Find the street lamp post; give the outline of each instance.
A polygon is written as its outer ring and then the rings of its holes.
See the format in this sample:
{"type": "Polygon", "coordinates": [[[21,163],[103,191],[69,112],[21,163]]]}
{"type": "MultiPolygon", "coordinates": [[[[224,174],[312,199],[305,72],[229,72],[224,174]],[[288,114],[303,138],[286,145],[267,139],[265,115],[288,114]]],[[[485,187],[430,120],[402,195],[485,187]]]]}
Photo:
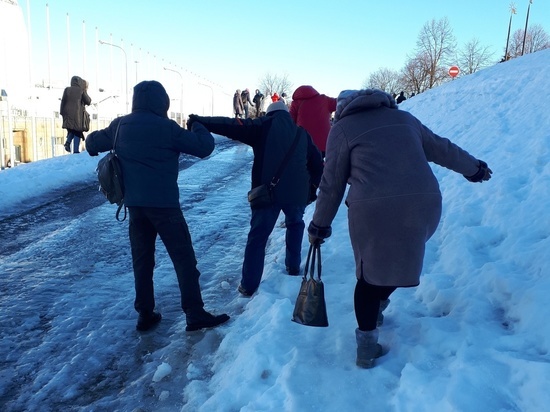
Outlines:
{"type": "Polygon", "coordinates": [[[523,56],[525,47],[526,39],[528,24],[530,9],[530,5],[532,4],[532,0],[530,0],[529,3],[526,19],[524,34],[523,40],[522,49],[521,55],[523,56]]]}
{"type": "Polygon", "coordinates": [[[206,87],[210,88],[211,94],[211,114],[213,117],[214,113],[214,92],[213,87],[207,84],[199,82],[198,84],[206,87]]]}
{"type": "Polygon", "coordinates": [[[167,67],[163,67],[163,69],[167,71],[171,71],[178,74],[180,77],[181,84],[180,91],[180,124],[183,128],[184,127],[183,108],[183,78],[182,74],[178,71],[167,67]]]}
{"type": "Polygon", "coordinates": [[[124,53],[125,63],[125,94],[126,110],[126,114],[129,113],[128,91],[128,71],[127,58],[126,51],[121,47],[117,45],[107,42],[100,40],[99,41],[100,44],[107,45],[118,48],[119,49],[124,53]]]}
{"type": "Polygon", "coordinates": [[[514,3],[512,2],[510,5],[510,9],[511,13],[510,17],[509,24],[507,39],[506,48],[504,57],[504,61],[507,61],[508,59],[508,51],[509,41],[511,26],[512,18],[515,13],[516,15],[516,8],[514,3]]]}

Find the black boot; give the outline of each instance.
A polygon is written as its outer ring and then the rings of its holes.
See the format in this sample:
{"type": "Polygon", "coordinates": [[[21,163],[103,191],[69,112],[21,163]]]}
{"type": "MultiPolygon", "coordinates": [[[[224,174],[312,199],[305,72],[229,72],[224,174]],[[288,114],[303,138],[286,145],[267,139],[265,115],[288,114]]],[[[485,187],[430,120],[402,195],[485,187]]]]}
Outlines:
{"type": "Polygon", "coordinates": [[[150,329],[161,321],[162,315],[158,312],[153,312],[149,314],[140,314],[135,328],[139,331],[146,331],[150,329]]]}
{"type": "Polygon", "coordinates": [[[187,322],[186,331],[194,331],[199,330],[205,328],[210,328],[215,327],[229,320],[230,318],[227,314],[213,315],[203,309],[191,312],[188,314],[186,314],[186,320],[187,322]]]}

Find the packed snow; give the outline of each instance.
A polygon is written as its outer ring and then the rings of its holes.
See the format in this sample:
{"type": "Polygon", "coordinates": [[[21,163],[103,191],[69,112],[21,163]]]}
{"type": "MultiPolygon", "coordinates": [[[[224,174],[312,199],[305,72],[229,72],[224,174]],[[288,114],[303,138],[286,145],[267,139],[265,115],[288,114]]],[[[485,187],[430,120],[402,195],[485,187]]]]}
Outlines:
{"type": "MultiPolygon", "coordinates": [[[[380,342],[390,350],[370,371],[355,366],[354,263],[347,228],[346,208],[343,203],[333,224],[333,235],[322,246],[323,277],[330,325],[326,328],[306,327],[290,321],[301,278],[284,274],[284,229],[276,226],[268,245],[264,275],[259,291],[249,300],[236,292],[250,215],[246,201],[252,152],[238,143],[194,163],[180,173],[181,202],[196,248],[206,308],[216,313],[227,312],[233,319],[219,328],[197,333],[185,333],[185,315],[181,313],[175,273],[161,244],[157,249],[155,284],[158,307],[165,317],[157,328],[142,335],[135,330],[136,314],[133,310],[133,283],[126,223],[114,220],[115,207],[103,201],[81,214],[52,222],[38,216],[29,231],[41,232],[38,242],[26,242],[18,232],[19,217],[49,204],[53,213],[57,199],[71,190],[79,190],[84,198],[94,190],[96,158],[84,153],[35,162],[0,171],[0,224],[11,229],[1,235],[21,245],[0,250],[1,293],[0,298],[0,403],[5,411],[107,410],[132,411],[541,411],[550,408],[550,353],[550,212],[550,113],[548,109],[550,49],[496,65],[411,98],[399,106],[412,113],[433,130],[488,163],[494,173],[491,181],[474,184],[448,169],[432,165],[443,193],[443,211],[439,228],[427,246],[420,287],[396,290],[391,299],[380,334],[380,342]]],[[[314,204],[306,209],[305,220],[308,225],[314,209],[314,204]]],[[[303,241],[303,262],[309,245],[306,234],[303,241]]]]}

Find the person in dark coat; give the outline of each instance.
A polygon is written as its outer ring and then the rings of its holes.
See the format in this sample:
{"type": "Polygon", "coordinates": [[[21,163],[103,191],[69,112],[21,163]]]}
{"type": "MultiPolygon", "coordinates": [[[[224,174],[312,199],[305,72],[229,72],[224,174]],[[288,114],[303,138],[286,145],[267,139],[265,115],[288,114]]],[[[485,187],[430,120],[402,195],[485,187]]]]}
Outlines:
{"type": "Polygon", "coordinates": [[[345,203],[348,207],[349,232],[355,259],[357,283],[354,296],[355,312],[358,326],[356,330],[357,350],[357,365],[366,369],[374,366],[374,359],[382,355],[378,339],[377,325],[383,322],[381,311],[388,305],[390,295],[397,287],[413,287],[419,284],[426,244],[437,228],[441,216],[442,200],[438,182],[428,162],[436,163],[462,175],[471,182],[482,182],[490,179],[492,172],[485,162],[477,159],[449,140],[435,134],[410,113],[400,110],[392,96],[380,90],[367,89],[341,92],[339,96],[334,122],[328,137],[325,166],[314,214],[308,229],[310,243],[320,243],[331,234],[331,225],[349,183],[349,189],[345,203]]]}
{"type": "Polygon", "coordinates": [[[407,99],[404,94],[404,91],[401,91],[399,95],[396,99],[396,103],[399,104],[406,100],[407,99]]]}
{"type": "Polygon", "coordinates": [[[238,88],[234,94],[233,101],[233,110],[236,118],[242,118],[244,111],[244,107],[242,99],[241,92],[238,88]]]}
{"type": "Polygon", "coordinates": [[[293,120],[300,126],[306,129],[321,152],[324,159],[326,148],[326,142],[331,125],[331,118],[332,114],[336,109],[336,99],[320,93],[311,86],[304,85],[297,88],[293,94],[290,109],[290,113],[293,120]]]}
{"type": "Polygon", "coordinates": [[[269,184],[296,138],[298,142],[281,175],[278,183],[274,188],[275,201],[273,205],[262,208],[252,208],[249,234],[244,254],[241,283],[238,289],[243,296],[252,296],[258,288],[263,274],[266,244],[281,211],[285,214],[286,238],[286,247],[285,266],[289,275],[296,275],[300,274],[301,256],[301,247],[304,229],[303,215],[306,206],[313,198],[310,194],[310,185],[317,186],[320,180],[323,166],[321,156],[305,129],[297,127],[290,117],[287,106],[281,102],[275,102],[268,107],[266,116],[254,119],[241,120],[224,117],[206,117],[191,115],[188,121],[193,124],[201,122],[210,131],[242,142],[252,147],[254,154],[251,183],[252,189],[264,184],[269,184]]]}
{"type": "Polygon", "coordinates": [[[73,153],[79,153],[80,143],[84,138],[83,131],[88,131],[89,123],[87,128],[84,119],[85,106],[91,105],[91,99],[87,93],[88,84],[85,80],[78,76],[71,77],[71,83],[70,87],[65,88],[62,96],[60,108],[60,114],[63,118],[62,127],[67,130],[67,137],[64,146],[66,151],[71,152],[70,144],[73,143],[73,153]]]}
{"type": "Polygon", "coordinates": [[[248,118],[249,116],[249,108],[254,104],[252,100],[251,101],[250,93],[248,88],[246,88],[241,94],[242,103],[243,103],[244,114],[244,118],[248,118]]]}
{"type": "Polygon", "coordinates": [[[256,110],[256,118],[266,114],[264,112],[262,115],[262,109],[261,111],[263,100],[264,100],[264,96],[260,91],[259,89],[255,89],[255,94],[253,98],[253,102],[256,110]]]}
{"type": "Polygon", "coordinates": [[[185,130],[167,116],[170,100],[162,84],[156,81],[143,81],[135,86],[131,114],[113,120],[106,129],[93,132],[86,138],[86,149],[91,156],[111,150],[116,136],[116,153],[121,163],[125,194],[124,201],[129,211],[129,234],[134,271],[136,296],[134,306],[139,315],[136,328],[141,331],[148,330],[161,320],[161,314],[155,310],[155,301],[153,285],[153,272],[155,264],[155,244],[157,236],[161,238],[173,263],[177,276],[181,298],[181,307],[185,313],[188,331],[217,326],[230,318],[225,314],[214,316],[205,310],[199,283],[200,276],[189,230],[180,207],[178,182],[178,170],[180,152],[203,158],[211,154],[214,148],[214,138],[199,122],[190,130],[185,130]]]}

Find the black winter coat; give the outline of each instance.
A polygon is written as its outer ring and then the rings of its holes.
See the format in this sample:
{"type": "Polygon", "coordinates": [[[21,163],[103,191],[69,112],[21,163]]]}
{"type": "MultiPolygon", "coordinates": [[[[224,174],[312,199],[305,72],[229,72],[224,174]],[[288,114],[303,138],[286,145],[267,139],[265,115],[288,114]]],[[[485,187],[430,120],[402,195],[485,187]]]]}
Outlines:
{"type": "Polygon", "coordinates": [[[322,175],[323,167],[321,155],[308,133],[303,128],[299,128],[295,125],[287,111],[277,110],[263,117],[252,119],[236,119],[225,117],[209,117],[193,116],[193,125],[198,122],[204,124],[209,131],[243,142],[253,148],[254,158],[252,169],[251,188],[269,183],[275,174],[292,144],[297,132],[301,135],[293,155],[288,162],[275,189],[275,196],[279,204],[291,204],[306,205],[309,198],[310,183],[318,187],[322,175]]]}
{"type": "Polygon", "coordinates": [[[78,76],[73,76],[71,79],[71,86],[66,88],[65,89],[61,100],[60,113],[63,118],[62,128],[78,132],[84,131],[83,113],[86,105],[91,105],[91,100],[86,91],[86,81],[78,76]]]}
{"type": "Polygon", "coordinates": [[[214,137],[200,124],[194,125],[192,132],[184,129],[166,116],[171,101],[163,86],[157,81],[143,81],[135,86],[134,90],[131,114],[113,120],[106,129],[90,133],[86,139],[86,149],[91,156],[111,149],[118,128],[118,136],[115,150],[121,162],[125,192],[125,206],[169,208],[180,208],[178,186],[179,160],[180,152],[203,158],[211,154],[214,148],[214,137]]]}

